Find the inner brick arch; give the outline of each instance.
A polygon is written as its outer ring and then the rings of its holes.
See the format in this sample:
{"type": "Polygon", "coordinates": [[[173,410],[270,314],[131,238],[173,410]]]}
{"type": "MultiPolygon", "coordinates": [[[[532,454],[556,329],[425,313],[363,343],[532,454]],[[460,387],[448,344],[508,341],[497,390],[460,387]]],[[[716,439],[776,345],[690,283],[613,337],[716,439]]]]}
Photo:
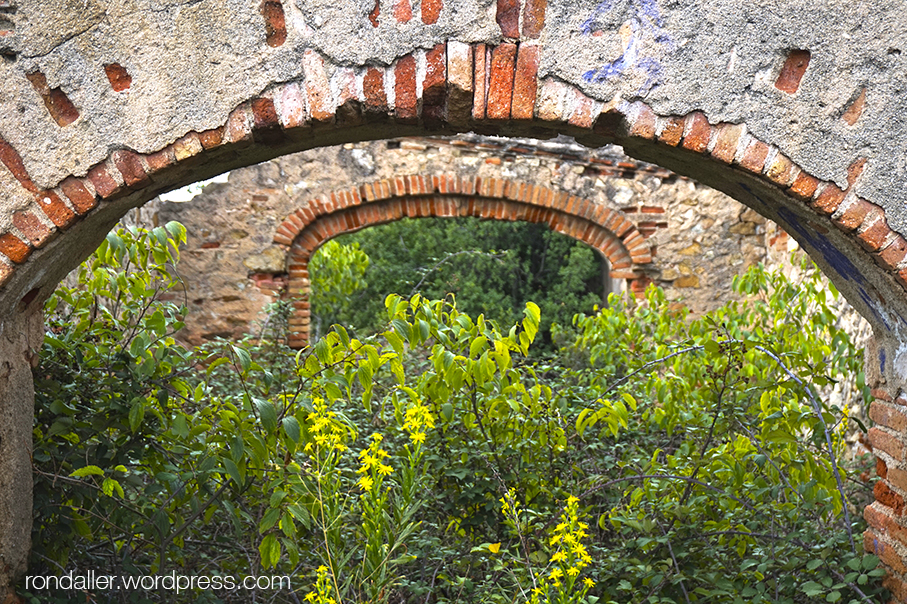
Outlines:
{"type": "MultiPolygon", "coordinates": [[[[20,436],[32,430],[30,360],[40,341],[40,304],[67,271],[87,256],[121,215],[161,192],[230,169],[302,149],[341,142],[436,132],[477,131],[510,135],[571,135],[590,147],[617,142],[631,155],[659,164],[721,190],[779,223],[803,245],[874,328],[878,341],[866,369],[884,389],[877,390],[874,417],[881,425],[870,434],[888,477],[876,491],[880,501],[867,512],[873,525],[866,542],[892,570],[900,601],[907,601],[899,540],[904,533],[898,521],[907,489],[904,471],[903,417],[896,404],[907,381],[907,241],[890,227],[885,209],[855,194],[865,162],[855,156],[835,168],[850,175],[844,189],[795,165],[783,151],[798,146],[793,138],[776,146],[754,136],[745,123],[711,123],[704,112],[657,115],[645,102],[591,97],[558,77],[539,77],[546,2],[528,0],[521,23],[520,4],[501,0],[496,22],[507,41],[495,35],[430,40],[427,50],[402,51],[390,62],[376,58],[358,64],[333,60],[310,44],[300,51],[300,69],[246,96],[221,123],[200,127],[187,110],[169,144],[129,148],[118,142],[106,157],[58,144],[60,166],[73,166],[67,154],[80,155],[90,169],[33,179],[26,167],[38,161],[16,150],[31,135],[28,123],[0,140],[0,161],[6,166],[0,184],[11,202],[0,211],[5,221],[0,236],[0,301],[6,381],[0,383],[0,543],[0,592],[24,567],[29,524],[30,459],[20,436]]],[[[43,99],[53,125],[68,133],[91,130],[90,107],[71,101],[54,79],[34,70],[27,81],[43,99]]],[[[294,20],[285,18],[278,1],[266,3],[267,45],[278,48],[294,34],[294,20]]],[[[107,77],[116,94],[141,94],[138,71],[107,77]]],[[[422,23],[432,25],[444,3],[423,1],[422,23]]],[[[852,125],[860,118],[865,94],[850,106],[844,118],[852,125]]],[[[796,94],[803,71],[777,88],[785,94],[796,94]]],[[[689,107],[706,106],[706,98],[685,99],[689,107]]],[[[120,124],[113,118],[92,123],[114,129],[120,124]]],[[[376,11],[373,26],[386,18],[376,11]]],[[[405,10],[394,18],[408,22],[405,10]]],[[[626,98],[645,98],[645,90],[626,98]]]]}
{"type": "Polygon", "coordinates": [[[443,175],[407,175],[333,192],[312,200],[288,217],[277,229],[273,242],[287,247],[288,296],[295,299],[290,322],[289,345],[298,349],[308,344],[310,321],[310,284],[308,268],[311,258],[322,244],[339,235],[405,218],[438,217],[476,217],[484,219],[546,223],[553,230],[583,242],[602,253],[610,264],[611,278],[628,280],[631,289],[638,289],[633,282],[643,279],[643,268],[652,261],[652,251],[642,233],[621,212],[579,197],[545,187],[504,179],[443,175]]]}

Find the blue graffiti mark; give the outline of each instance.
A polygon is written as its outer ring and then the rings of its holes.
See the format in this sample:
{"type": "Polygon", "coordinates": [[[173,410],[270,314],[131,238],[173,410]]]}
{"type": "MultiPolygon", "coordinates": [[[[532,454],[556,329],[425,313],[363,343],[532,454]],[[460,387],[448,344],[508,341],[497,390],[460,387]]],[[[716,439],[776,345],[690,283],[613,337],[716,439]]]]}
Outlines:
{"type": "Polygon", "coordinates": [[[886,359],[886,353],[884,349],[879,349],[880,371],[883,375],[885,371],[886,359]]]}
{"type": "MultiPolygon", "coordinates": [[[[663,70],[659,61],[644,54],[644,48],[652,42],[664,46],[672,52],[675,48],[674,41],[664,29],[664,22],[660,14],[656,0],[630,0],[631,17],[619,28],[624,48],[621,56],[597,69],[589,70],[582,75],[585,80],[592,83],[602,83],[609,79],[620,77],[628,70],[639,69],[646,75],[646,80],[636,94],[644,97],[655,87],[663,83],[663,70]]],[[[595,31],[600,29],[599,20],[615,9],[616,0],[603,0],[583,24],[582,31],[585,35],[590,35],[595,31]]]]}

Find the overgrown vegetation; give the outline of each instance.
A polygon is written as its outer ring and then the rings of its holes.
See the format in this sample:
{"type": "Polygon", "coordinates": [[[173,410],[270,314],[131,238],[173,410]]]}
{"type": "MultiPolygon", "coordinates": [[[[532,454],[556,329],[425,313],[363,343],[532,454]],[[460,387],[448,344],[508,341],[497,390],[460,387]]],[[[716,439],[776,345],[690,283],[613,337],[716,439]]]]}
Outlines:
{"type": "Polygon", "coordinates": [[[30,575],[92,571],[115,575],[287,575],[293,589],[136,590],[32,592],[32,602],[618,602],[881,602],[878,563],[855,543],[868,490],[843,454],[849,413],[820,399],[820,388],[859,376],[859,356],[826,304],[828,292],[814,276],[798,286],[756,267],[734,285],[744,299],[696,321],[671,311],[661,291],[650,289],[642,302],[611,297],[609,306],[557,336],[569,345],[542,365],[527,358],[542,323],[539,306],[528,302],[512,328],[463,312],[449,300],[387,297],[383,328],[372,338],[355,338],[337,325],[307,351],[286,350],[273,338],[186,351],[172,341],[182,310],[158,297],[173,286],[183,228],[171,223],[164,228],[113,233],[79,273],[79,286],[61,289],[48,304],[48,331],[36,380],[34,547],[30,575]]]}

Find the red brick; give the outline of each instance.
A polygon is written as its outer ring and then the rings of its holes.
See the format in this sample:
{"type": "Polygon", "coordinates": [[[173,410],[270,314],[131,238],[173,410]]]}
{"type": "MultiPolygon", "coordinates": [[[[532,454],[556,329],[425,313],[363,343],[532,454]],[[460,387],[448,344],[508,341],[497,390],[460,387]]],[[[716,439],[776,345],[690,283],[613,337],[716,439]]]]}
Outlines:
{"type": "Polygon", "coordinates": [[[867,435],[871,444],[874,449],[879,449],[889,454],[898,462],[903,462],[905,449],[904,443],[900,439],[877,427],[871,427],[867,435]]]}
{"type": "Polygon", "coordinates": [[[38,71],[26,74],[26,76],[35,90],[42,98],[47,109],[51,116],[61,128],[67,126],[79,118],[79,112],[64,92],[59,88],[50,89],[47,83],[45,75],[38,71]]]}
{"type": "Polygon", "coordinates": [[[28,242],[34,247],[39,248],[46,244],[51,233],[50,229],[35,215],[29,211],[20,211],[13,214],[12,221],[14,226],[28,238],[28,242]]]}
{"type": "Polygon", "coordinates": [[[36,197],[38,202],[45,215],[53,222],[55,226],[61,229],[66,229],[75,219],[75,214],[59,197],[55,192],[49,190],[39,193],[36,197]]]}
{"type": "Polygon", "coordinates": [[[116,92],[122,92],[129,89],[131,85],[132,79],[125,68],[116,63],[104,64],[104,70],[113,90],[116,92]]]}
{"type": "Polygon", "coordinates": [[[514,70],[517,48],[516,44],[506,43],[493,49],[491,55],[490,76],[488,94],[487,111],[486,115],[490,119],[510,119],[511,105],[514,82],[514,70]]]}
{"type": "MultiPolygon", "coordinates": [[[[867,530],[864,534],[864,549],[868,552],[873,553],[879,557],[882,563],[890,569],[902,574],[907,570],[900,555],[895,547],[871,530],[867,530]]],[[[887,579],[885,583],[892,584],[887,579]]],[[[898,585],[891,585],[896,588],[898,585]]]]}
{"type": "Polygon", "coordinates": [[[892,509],[895,514],[899,516],[903,514],[905,507],[905,503],[904,499],[890,488],[883,479],[875,483],[873,491],[876,501],[892,509]]]}
{"type": "Polygon", "coordinates": [[[686,118],[685,136],[682,141],[682,147],[698,153],[704,153],[707,149],[711,135],[711,128],[704,114],[697,111],[689,114],[686,118]]]}
{"type": "Polygon", "coordinates": [[[89,170],[88,174],[88,178],[94,186],[99,196],[103,199],[109,198],[117,193],[121,190],[121,186],[110,174],[105,163],[100,163],[89,170]]]}
{"type": "Polygon", "coordinates": [[[125,150],[114,151],[112,155],[113,162],[117,169],[121,174],[126,185],[131,188],[136,188],[148,184],[150,180],[143,166],[139,157],[136,153],[125,150]]]}
{"type": "Polygon", "coordinates": [[[474,76],[473,80],[475,89],[472,115],[475,120],[484,120],[486,116],[486,100],[488,88],[488,51],[485,44],[477,44],[474,49],[474,76]]]}
{"type": "Polygon", "coordinates": [[[303,63],[305,74],[305,86],[312,118],[320,122],[330,122],[334,116],[331,94],[323,59],[314,49],[307,49],[304,54],[303,63]]]}
{"type": "Polygon", "coordinates": [[[858,234],[858,239],[862,247],[868,251],[874,252],[879,250],[892,232],[882,213],[868,228],[862,228],[858,234]]]}
{"type": "MultiPolygon", "coordinates": [[[[160,151],[150,154],[146,156],[146,163],[148,164],[150,173],[156,173],[176,163],[175,153],[171,145],[160,151]]],[[[69,195],[67,191],[67,196],[69,195]]]]}
{"type": "Polygon", "coordinates": [[[829,216],[835,212],[843,201],[846,193],[830,182],[825,188],[821,190],[815,200],[810,203],[809,205],[823,214],[829,216]]]}
{"type": "Polygon", "coordinates": [[[657,120],[656,116],[649,106],[644,104],[640,104],[638,112],[629,129],[629,136],[636,137],[652,140],[655,138],[657,120]]]}
{"type": "Polygon", "coordinates": [[[571,116],[568,120],[568,124],[585,129],[591,129],[594,123],[595,101],[581,92],[577,89],[573,89],[574,101],[573,105],[574,109],[571,116]]]}
{"type": "Polygon", "coordinates": [[[902,604],[907,601],[907,585],[899,578],[888,573],[882,581],[882,586],[889,590],[894,598],[887,604],[902,604]]]}
{"type": "Polygon", "coordinates": [[[431,50],[426,52],[426,71],[422,86],[423,90],[423,105],[439,106],[443,104],[446,96],[446,44],[440,43],[431,50]]]}
{"type": "Polygon", "coordinates": [[[537,74],[539,63],[539,46],[522,44],[518,50],[515,77],[513,87],[512,109],[511,113],[513,119],[526,120],[532,119],[534,110],[538,85],[537,80],[537,74]]]}
{"type": "Polygon", "coordinates": [[[204,131],[198,134],[199,141],[201,142],[203,148],[207,150],[215,147],[221,144],[223,140],[224,128],[222,127],[204,131]]]}
{"type": "Polygon", "coordinates": [[[380,6],[380,0],[375,0],[375,4],[373,10],[369,13],[368,18],[374,28],[376,28],[379,26],[380,6]]]}
{"type": "Polygon", "coordinates": [[[879,209],[875,205],[863,199],[858,198],[843,209],[843,213],[839,216],[832,218],[833,222],[840,228],[845,231],[852,231],[861,225],[866,217],[873,211],[879,209]]]}
{"type": "Polygon", "coordinates": [[[25,189],[33,193],[37,193],[38,189],[31,179],[18,152],[4,139],[0,136],[0,160],[9,170],[25,189]]]}
{"type": "Polygon", "coordinates": [[[395,115],[398,120],[405,123],[414,123],[418,117],[418,108],[416,92],[416,60],[411,54],[399,59],[395,68],[395,81],[394,85],[395,95],[395,115]]]}
{"type": "Polygon", "coordinates": [[[747,146],[739,163],[740,167],[754,174],[760,174],[764,167],[769,150],[769,146],[763,142],[754,138],[747,146]]]}
{"type": "Polygon", "coordinates": [[[440,13],[443,8],[443,0],[422,0],[421,5],[421,17],[424,24],[435,24],[439,17],[440,13]]]}
{"type": "Polygon", "coordinates": [[[8,264],[4,261],[0,261],[0,286],[6,283],[12,276],[14,272],[14,268],[8,264]]]}
{"type": "Polygon", "coordinates": [[[801,171],[794,180],[788,190],[790,194],[799,199],[805,201],[809,201],[814,194],[819,184],[817,179],[801,171]]]}
{"type": "Polygon", "coordinates": [[[547,0],[526,0],[523,12],[522,35],[524,39],[538,39],[544,26],[547,4],[547,0]]]}
{"type": "Polygon", "coordinates": [[[866,88],[863,88],[857,97],[847,108],[841,117],[848,125],[852,126],[859,120],[865,106],[866,96],[866,88]]]}
{"type": "Polygon", "coordinates": [[[811,53],[807,50],[792,50],[789,54],[781,70],[775,83],[775,87],[780,90],[789,94],[793,94],[798,90],[802,78],[806,71],[810,61],[811,53]]]}
{"type": "Polygon", "coordinates": [[[683,118],[672,117],[672,118],[667,119],[658,137],[658,140],[670,146],[676,146],[679,144],[684,132],[684,122],[683,118]]]}
{"type": "Polygon", "coordinates": [[[7,256],[12,261],[18,264],[24,262],[28,257],[32,250],[26,243],[10,233],[5,233],[0,236],[0,252],[7,256]]]}
{"type": "Polygon", "coordinates": [[[875,423],[880,424],[898,431],[904,431],[907,427],[907,415],[904,414],[895,407],[887,403],[879,401],[873,401],[870,407],[869,416],[875,423]]]}
{"type": "Polygon", "coordinates": [[[287,35],[284,10],[280,0],[264,0],[261,4],[260,10],[265,22],[266,44],[271,47],[279,47],[285,42],[287,35]]]}
{"type": "Polygon", "coordinates": [[[366,110],[384,114],[388,109],[386,93],[384,87],[384,80],[383,71],[373,67],[369,67],[363,79],[363,90],[365,98],[366,110]]]}
{"type": "Polygon", "coordinates": [[[889,483],[898,488],[907,491],[907,472],[896,467],[892,467],[886,471],[886,476],[882,477],[887,479],[889,483]]]}
{"type": "Polygon", "coordinates": [[[892,402],[892,397],[885,388],[873,388],[870,392],[871,396],[877,399],[887,402],[892,402]]]}
{"type": "MultiPolygon", "coordinates": [[[[247,103],[243,103],[233,110],[228,117],[225,129],[225,138],[235,145],[245,146],[252,142],[252,129],[251,125],[252,115],[247,103]]],[[[174,153],[177,154],[177,160],[181,159],[177,153],[176,145],[174,143],[174,153]]]]}
{"type": "Polygon", "coordinates": [[[497,0],[496,20],[501,29],[502,35],[506,38],[519,38],[520,0],[497,0]]]}
{"type": "Polygon", "coordinates": [[[279,120],[273,100],[265,97],[259,97],[251,101],[250,106],[253,116],[253,125],[256,130],[274,130],[280,128],[279,120]]]}
{"type": "Polygon", "coordinates": [[[726,123],[718,126],[718,132],[715,145],[711,152],[711,156],[720,161],[727,164],[733,163],[739,144],[741,138],[745,130],[745,125],[741,124],[732,124],[726,123]]]}
{"type": "Polygon", "coordinates": [[[396,20],[401,23],[405,23],[411,20],[412,16],[412,8],[410,0],[395,0],[393,11],[396,20]]]}
{"type": "Polygon", "coordinates": [[[847,169],[847,174],[848,190],[850,189],[862,173],[867,162],[867,158],[860,158],[853,162],[847,169]]]}
{"type": "Polygon", "coordinates": [[[60,187],[75,209],[77,214],[81,216],[85,214],[97,205],[97,199],[95,195],[91,194],[81,181],[75,177],[69,176],[61,182],[60,187]]]}
{"type": "Polygon", "coordinates": [[[770,166],[766,171],[766,177],[772,182],[778,185],[786,187],[789,186],[797,174],[799,168],[786,156],[779,152],[775,155],[770,166]]]}
{"type": "Polygon", "coordinates": [[[883,479],[887,477],[888,468],[886,463],[882,459],[877,457],[876,460],[876,471],[877,475],[883,479]]]}
{"type": "Polygon", "coordinates": [[[881,266],[889,270],[894,270],[904,259],[907,254],[907,242],[899,235],[892,240],[893,241],[878,254],[878,261],[881,266]]]}

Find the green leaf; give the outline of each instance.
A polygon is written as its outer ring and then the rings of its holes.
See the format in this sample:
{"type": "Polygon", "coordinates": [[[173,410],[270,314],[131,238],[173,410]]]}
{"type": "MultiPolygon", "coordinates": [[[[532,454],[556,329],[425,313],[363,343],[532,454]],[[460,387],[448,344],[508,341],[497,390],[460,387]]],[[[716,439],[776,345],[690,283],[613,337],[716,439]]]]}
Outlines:
{"type": "Polygon", "coordinates": [[[91,475],[103,476],[105,472],[100,468],[96,466],[92,465],[87,465],[72,472],[69,476],[79,478],[91,475]]]}
{"type": "Polygon", "coordinates": [[[259,549],[262,565],[265,568],[270,568],[276,566],[280,559],[281,547],[277,537],[273,534],[266,535],[260,544],[259,549]]]}
{"type": "Polygon", "coordinates": [[[295,444],[299,444],[300,434],[300,425],[295,416],[287,416],[282,419],[282,423],[284,430],[287,435],[295,444]]]}
{"type": "Polygon", "coordinates": [[[128,415],[128,420],[130,429],[134,434],[142,424],[145,412],[145,407],[143,399],[138,399],[132,406],[128,415]]]}
{"type": "Polygon", "coordinates": [[[236,484],[238,488],[242,488],[244,483],[244,479],[237,465],[230,458],[222,458],[223,467],[236,484]]]}
{"type": "Polygon", "coordinates": [[[257,398],[253,398],[253,402],[257,410],[263,426],[268,433],[273,432],[277,426],[277,415],[273,404],[269,401],[257,398]]]}

